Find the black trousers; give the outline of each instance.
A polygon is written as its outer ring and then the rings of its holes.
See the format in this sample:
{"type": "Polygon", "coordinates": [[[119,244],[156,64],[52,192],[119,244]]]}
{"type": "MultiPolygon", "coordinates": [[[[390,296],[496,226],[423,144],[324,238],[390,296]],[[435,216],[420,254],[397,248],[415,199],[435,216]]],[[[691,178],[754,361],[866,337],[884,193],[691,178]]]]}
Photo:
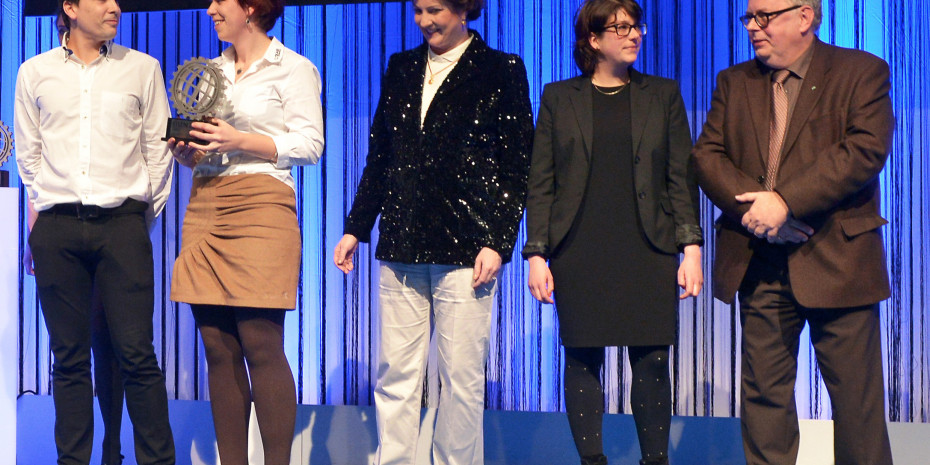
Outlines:
{"type": "Polygon", "coordinates": [[[805,322],[810,326],[810,336],[821,373],[831,400],[834,425],[834,452],[836,465],[891,465],[892,459],[885,417],[879,310],[877,304],[853,308],[805,308],[794,299],[788,274],[786,255],[775,247],[762,247],[753,258],[739,292],[743,333],[742,342],[741,428],[747,465],[792,465],[796,463],[800,439],[795,394],[795,386],[800,338],[805,322]]]}
{"type": "Polygon", "coordinates": [[[123,384],[119,370],[119,363],[114,353],[105,314],[98,293],[94,292],[92,312],[92,346],[94,382],[104,430],[104,435],[102,443],[103,458],[102,465],[118,465],[122,463],[120,436],[124,398],[123,393],[123,384]]]}
{"type": "Polygon", "coordinates": [[[56,412],[55,433],[59,465],[88,464],[91,455],[93,435],[93,390],[90,372],[92,290],[96,284],[124,384],[126,404],[133,425],[136,457],[139,464],[173,464],[175,460],[174,444],[168,418],[165,379],[156,359],[153,344],[154,281],[152,248],[144,218],[146,204],[128,199],[121,207],[103,212],[58,208],[41,212],[29,236],[38,291],[54,357],[53,374],[53,397],[56,412]]]}

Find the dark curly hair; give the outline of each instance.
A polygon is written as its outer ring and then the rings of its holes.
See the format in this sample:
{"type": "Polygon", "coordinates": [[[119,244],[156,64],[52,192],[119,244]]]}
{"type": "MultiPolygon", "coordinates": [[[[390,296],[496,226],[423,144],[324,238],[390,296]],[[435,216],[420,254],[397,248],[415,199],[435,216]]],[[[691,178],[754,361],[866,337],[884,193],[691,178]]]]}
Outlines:
{"type": "Polygon", "coordinates": [[[600,34],[611,19],[618,11],[622,10],[636,23],[641,23],[642,10],[639,4],[634,0],[586,0],[576,13],[575,22],[575,42],[573,52],[574,61],[582,74],[588,76],[593,74],[598,62],[602,55],[590,45],[590,34],[600,34]]]}

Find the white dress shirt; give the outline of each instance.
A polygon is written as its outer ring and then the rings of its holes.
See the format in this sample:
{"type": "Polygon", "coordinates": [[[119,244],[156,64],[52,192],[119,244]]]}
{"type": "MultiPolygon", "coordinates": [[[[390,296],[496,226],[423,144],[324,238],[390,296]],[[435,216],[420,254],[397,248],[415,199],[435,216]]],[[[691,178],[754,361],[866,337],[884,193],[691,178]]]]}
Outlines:
{"type": "Polygon", "coordinates": [[[231,152],[208,155],[195,167],[194,176],[224,176],[244,174],[267,174],[295,188],[290,167],[317,163],[321,159],[324,143],[324,135],[321,99],[321,78],[316,66],[306,58],[287,48],[274,37],[263,57],[252,64],[236,81],[235,54],[233,47],[227,48],[222,55],[214,60],[221,68],[225,77],[227,105],[217,116],[240,131],[267,135],[273,139],[277,152],[277,163],[243,152],[231,152]]]}
{"type": "Polygon", "coordinates": [[[439,55],[435,53],[428,47],[428,66],[424,75],[423,92],[421,106],[421,127],[425,119],[426,115],[433,98],[446,78],[456,66],[458,61],[470,44],[473,36],[469,36],[467,40],[443,54],[439,55]],[[430,82],[431,77],[433,82],[430,82]]]}
{"type": "Polygon", "coordinates": [[[150,203],[149,221],[161,211],[170,193],[173,161],[166,143],[162,141],[167,119],[170,115],[162,72],[158,61],[147,55],[110,42],[106,43],[100,56],[91,63],[84,63],[68,49],[66,40],[64,45],[28,59],[19,69],[15,93],[14,111],[16,154],[20,176],[37,211],[43,211],[57,204],[76,203],[114,208],[130,198],[150,203]]]}

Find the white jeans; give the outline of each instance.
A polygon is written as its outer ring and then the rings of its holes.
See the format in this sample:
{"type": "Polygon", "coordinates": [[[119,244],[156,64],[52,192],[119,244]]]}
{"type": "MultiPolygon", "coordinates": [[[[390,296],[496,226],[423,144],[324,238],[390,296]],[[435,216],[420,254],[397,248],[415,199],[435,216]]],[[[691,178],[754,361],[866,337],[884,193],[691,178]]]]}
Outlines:
{"type": "Polygon", "coordinates": [[[437,465],[483,465],[483,421],[486,361],[488,353],[492,307],[497,286],[497,279],[476,289],[471,288],[473,268],[444,265],[413,265],[385,262],[380,267],[380,302],[381,340],[375,401],[379,442],[375,465],[413,465],[419,431],[422,390],[430,336],[430,312],[434,314],[441,391],[432,447],[433,462],[437,465]]]}

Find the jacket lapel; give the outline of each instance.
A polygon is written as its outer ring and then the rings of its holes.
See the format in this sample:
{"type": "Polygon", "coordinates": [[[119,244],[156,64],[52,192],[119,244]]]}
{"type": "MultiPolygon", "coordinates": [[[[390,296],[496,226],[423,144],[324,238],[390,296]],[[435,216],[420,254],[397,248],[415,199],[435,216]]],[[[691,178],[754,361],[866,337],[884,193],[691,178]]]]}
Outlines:
{"type": "Polygon", "coordinates": [[[761,166],[765,167],[767,163],[770,126],[771,100],[771,85],[769,73],[763,71],[763,66],[757,61],[746,82],[747,104],[751,110],[753,130],[756,136],[761,166]]]}
{"type": "MultiPolygon", "coordinates": [[[[451,92],[463,83],[468,81],[479,70],[488,50],[487,46],[478,33],[474,31],[469,31],[473,36],[472,41],[462,55],[458,62],[440,86],[436,93],[434,99],[440,98],[445,95],[451,92]]],[[[423,65],[425,68],[425,60],[423,65]]]]}
{"type": "Polygon", "coordinates": [[[588,83],[588,79],[584,77],[575,77],[572,82],[573,91],[570,96],[570,100],[578,123],[584,145],[586,160],[590,162],[593,139],[593,97],[591,87],[588,83]]]}
{"type": "Polygon", "coordinates": [[[396,107],[401,109],[401,116],[403,123],[412,135],[420,131],[420,119],[426,63],[427,45],[425,44],[416,48],[403,72],[403,77],[400,84],[398,96],[402,100],[396,107]]]}
{"type": "Polygon", "coordinates": [[[805,125],[813,109],[818,103],[825,88],[825,84],[830,67],[829,60],[823,56],[825,49],[819,41],[815,41],[813,54],[807,74],[804,78],[792,116],[788,126],[779,163],[780,166],[790,152],[793,145],[797,140],[801,130],[805,125]]]}
{"type": "Polygon", "coordinates": [[[630,92],[631,104],[630,112],[638,117],[632,118],[631,132],[633,153],[639,155],[639,150],[645,128],[649,122],[650,108],[654,95],[647,90],[648,84],[643,78],[641,74],[631,68],[630,70],[631,84],[630,92]]]}

